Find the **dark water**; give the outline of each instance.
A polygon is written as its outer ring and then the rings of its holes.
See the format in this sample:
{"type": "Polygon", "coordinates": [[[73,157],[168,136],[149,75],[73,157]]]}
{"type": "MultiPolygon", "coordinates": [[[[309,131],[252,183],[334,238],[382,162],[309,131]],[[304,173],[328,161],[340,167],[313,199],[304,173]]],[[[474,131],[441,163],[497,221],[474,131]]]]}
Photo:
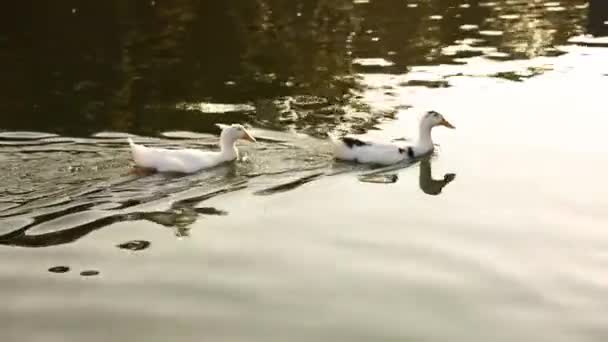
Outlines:
{"type": "Polygon", "coordinates": [[[3,13],[0,62],[3,79],[0,90],[0,125],[3,129],[52,132],[72,136],[85,136],[102,131],[131,132],[154,136],[169,129],[214,133],[212,122],[223,121],[249,122],[258,126],[276,129],[291,127],[309,133],[321,132],[342,124],[344,116],[356,131],[368,129],[374,122],[356,118],[348,119],[349,108],[365,111],[366,101],[357,101],[357,92],[366,86],[357,77],[359,72],[405,73],[413,66],[460,63],[457,59],[482,55],[496,60],[529,58],[562,54],[556,47],[571,37],[587,32],[588,1],[408,1],[394,0],[372,1],[233,1],[119,1],[91,2],[61,1],[52,3],[12,2],[3,13]],[[244,106],[215,106],[207,104],[248,104],[244,106]],[[368,58],[384,60],[391,65],[378,64],[368,58]]]}
{"type": "Polygon", "coordinates": [[[604,272],[608,264],[607,159],[605,94],[608,84],[608,8],[604,1],[466,1],[462,0],[158,1],[14,2],[4,5],[0,20],[0,301],[1,341],[201,341],[604,341],[608,336],[608,286],[604,272]],[[132,162],[124,139],[128,136],[152,146],[215,148],[218,122],[248,124],[259,143],[241,143],[242,161],[191,175],[161,174],[141,178],[128,173],[132,162]],[[325,133],[351,133],[386,140],[413,138],[418,114],[430,109],[439,111],[458,127],[455,131],[439,130],[433,134],[439,148],[432,158],[408,165],[378,169],[333,162],[325,133]]]}

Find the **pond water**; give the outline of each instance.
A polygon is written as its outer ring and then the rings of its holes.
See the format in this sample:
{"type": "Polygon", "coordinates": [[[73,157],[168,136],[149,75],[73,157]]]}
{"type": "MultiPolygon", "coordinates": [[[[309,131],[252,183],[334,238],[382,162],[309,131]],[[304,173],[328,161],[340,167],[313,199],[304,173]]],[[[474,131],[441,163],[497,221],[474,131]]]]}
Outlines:
{"type": "Polygon", "coordinates": [[[0,337],[2,341],[445,341],[604,341],[608,335],[608,212],[608,173],[605,96],[608,84],[608,9],[602,1],[435,0],[159,1],[35,4],[20,2],[5,6],[0,33],[0,230],[0,337]],[[152,146],[214,149],[219,132],[214,123],[248,124],[259,143],[239,143],[244,160],[191,175],[158,174],[142,177],[132,175],[126,136],[152,146]],[[411,165],[376,169],[333,161],[326,133],[386,140],[415,138],[418,117],[427,110],[440,111],[457,129],[435,129],[436,154],[411,165]]]}

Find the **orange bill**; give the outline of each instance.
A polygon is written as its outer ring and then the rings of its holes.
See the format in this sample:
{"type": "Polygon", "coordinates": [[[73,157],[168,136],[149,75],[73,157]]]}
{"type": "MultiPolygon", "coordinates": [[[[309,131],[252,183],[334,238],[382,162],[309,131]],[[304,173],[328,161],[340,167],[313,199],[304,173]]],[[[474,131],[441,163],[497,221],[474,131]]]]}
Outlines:
{"type": "Polygon", "coordinates": [[[253,142],[256,142],[256,139],[246,130],[243,131],[244,135],[243,139],[246,140],[253,142]]]}
{"type": "Polygon", "coordinates": [[[453,129],[455,129],[455,126],[454,126],[444,118],[440,124],[446,127],[453,129]]]}

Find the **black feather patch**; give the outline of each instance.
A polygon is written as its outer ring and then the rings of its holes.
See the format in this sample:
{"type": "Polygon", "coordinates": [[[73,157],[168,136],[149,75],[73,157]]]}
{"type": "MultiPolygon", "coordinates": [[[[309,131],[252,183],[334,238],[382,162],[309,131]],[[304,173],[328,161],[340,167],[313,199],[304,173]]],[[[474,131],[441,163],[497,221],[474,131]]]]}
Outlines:
{"type": "Polygon", "coordinates": [[[353,146],[362,146],[369,145],[369,143],[353,138],[349,137],[343,137],[342,140],[349,148],[353,148],[353,146]]]}
{"type": "Polygon", "coordinates": [[[407,154],[408,157],[412,159],[416,156],[415,155],[412,147],[409,147],[405,148],[399,148],[398,150],[400,154],[407,154]]]}

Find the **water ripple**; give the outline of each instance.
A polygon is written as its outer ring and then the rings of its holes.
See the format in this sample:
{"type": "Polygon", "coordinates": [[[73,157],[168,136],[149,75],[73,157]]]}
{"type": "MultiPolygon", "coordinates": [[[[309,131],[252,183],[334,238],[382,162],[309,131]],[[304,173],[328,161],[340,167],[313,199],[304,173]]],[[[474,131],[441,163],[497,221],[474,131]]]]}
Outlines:
{"type": "MultiPolygon", "coordinates": [[[[6,176],[2,180],[4,200],[0,206],[0,218],[2,225],[0,244],[24,247],[43,247],[71,243],[94,231],[119,222],[144,220],[173,229],[176,236],[187,236],[191,225],[202,216],[228,216],[227,210],[199,204],[216,196],[251,188],[255,193],[268,195],[294,189],[323,175],[329,161],[322,153],[320,159],[310,147],[319,144],[296,135],[266,131],[267,139],[262,138],[255,148],[272,152],[250,157],[248,151],[244,149],[244,161],[226,165],[192,175],[158,174],[147,177],[135,177],[127,173],[131,161],[124,139],[125,135],[118,133],[99,133],[90,138],[72,138],[52,136],[53,140],[47,141],[50,135],[29,133],[3,134],[0,143],[0,154],[8,160],[0,166],[6,176]],[[297,178],[281,184],[286,177],[297,178]],[[29,144],[34,139],[37,144],[29,144]]],[[[200,137],[182,133],[167,134],[168,139],[141,139],[158,146],[201,146],[200,137]]],[[[302,106],[308,106],[311,101],[301,98],[302,106]]]]}

